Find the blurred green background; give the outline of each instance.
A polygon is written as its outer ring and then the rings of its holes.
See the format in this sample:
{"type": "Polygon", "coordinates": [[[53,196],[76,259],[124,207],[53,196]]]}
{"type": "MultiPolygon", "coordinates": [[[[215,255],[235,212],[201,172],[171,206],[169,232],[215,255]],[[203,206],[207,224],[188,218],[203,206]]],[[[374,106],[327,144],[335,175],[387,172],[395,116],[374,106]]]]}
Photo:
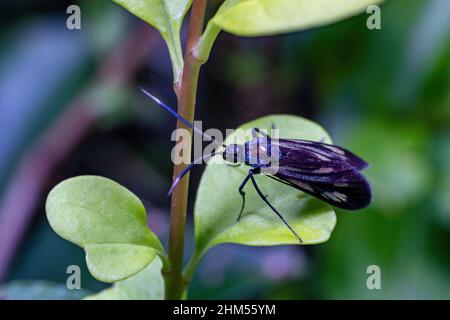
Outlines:
{"type": "MultiPolygon", "coordinates": [[[[365,14],[322,28],[275,37],[240,38],[222,32],[215,44],[210,59],[201,71],[196,118],[204,121],[203,127],[234,128],[244,122],[267,114],[286,113],[307,117],[323,125],[338,145],[345,146],[372,164],[366,173],[374,188],[374,200],[370,208],[354,213],[337,210],[338,223],[328,243],[307,247],[292,246],[257,248],[229,245],[218,246],[207,254],[192,283],[190,297],[195,299],[244,298],[271,299],[450,299],[450,0],[389,0],[381,8],[382,30],[367,30],[365,14]],[[369,265],[378,265],[381,270],[381,290],[369,290],[366,285],[369,265]]],[[[142,85],[166,100],[169,105],[175,105],[170,64],[166,47],[156,31],[110,1],[3,0],[0,5],[0,279],[0,298],[41,298],[74,299],[107,286],[88,275],[82,250],[58,237],[49,227],[44,209],[46,194],[58,181],[80,174],[95,174],[109,177],[128,187],[142,199],[148,211],[150,227],[167,243],[169,201],[165,197],[171,177],[170,134],[176,123],[171,117],[153,106],[138,92],[137,86],[142,85]],[[68,291],[65,287],[67,265],[81,266],[83,291],[68,291]],[[81,30],[68,30],[66,9],[71,3],[81,6],[81,30]]],[[[197,167],[192,174],[187,255],[193,250],[192,206],[196,187],[203,168],[197,167]]],[[[208,10],[211,16],[220,1],[210,1],[208,10]]]]}

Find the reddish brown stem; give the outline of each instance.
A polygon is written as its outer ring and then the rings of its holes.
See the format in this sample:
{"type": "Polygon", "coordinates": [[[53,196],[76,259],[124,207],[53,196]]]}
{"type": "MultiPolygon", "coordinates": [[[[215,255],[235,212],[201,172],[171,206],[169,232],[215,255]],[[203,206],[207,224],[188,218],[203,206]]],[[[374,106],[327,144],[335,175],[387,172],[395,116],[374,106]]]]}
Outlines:
{"type": "MultiPolygon", "coordinates": [[[[183,268],[184,240],[187,204],[189,183],[189,174],[180,181],[172,196],[170,229],[169,240],[169,257],[171,264],[171,268],[170,272],[166,274],[166,299],[182,299],[186,289],[186,282],[183,278],[182,274],[183,268]]],[[[202,33],[207,0],[194,0],[190,16],[188,35],[184,59],[184,65],[180,83],[176,83],[174,87],[178,100],[178,112],[189,121],[192,122],[194,117],[195,104],[199,71],[202,63],[193,56],[193,50],[202,33]]],[[[173,177],[177,177],[186,166],[186,164],[174,165],[173,177]]],[[[181,128],[189,130],[182,122],[178,121],[177,128],[181,128]]],[[[188,158],[190,159],[191,142],[185,149],[189,150],[188,158]]]]}

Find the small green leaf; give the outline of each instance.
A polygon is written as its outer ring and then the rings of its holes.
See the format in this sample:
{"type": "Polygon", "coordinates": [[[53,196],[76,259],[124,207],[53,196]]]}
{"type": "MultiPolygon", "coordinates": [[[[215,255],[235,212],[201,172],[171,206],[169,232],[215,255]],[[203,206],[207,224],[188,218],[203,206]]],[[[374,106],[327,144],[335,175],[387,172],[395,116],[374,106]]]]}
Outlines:
{"type": "Polygon", "coordinates": [[[192,0],[112,0],[122,6],[130,12],[153,26],[160,32],[168,47],[174,71],[174,78],[177,79],[183,67],[183,60],[180,39],[180,29],[185,15],[191,4],[192,0]]]}
{"type": "Polygon", "coordinates": [[[109,179],[97,176],[81,176],[62,181],[49,194],[46,205],[47,217],[53,230],[63,238],[76,244],[85,249],[88,268],[94,277],[101,281],[108,282],[116,282],[132,275],[146,267],[154,258],[156,254],[164,256],[164,250],[158,239],[148,228],[146,224],[146,213],[143,204],[131,191],[109,179]]]}
{"type": "Polygon", "coordinates": [[[111,287],[102,291],[99,293],[86,297],[85,300],[160,300],[164,299],[164,281],[161,272],[162,264],[160,258],[155,258],[145,269],[123,281],[119,281],[111,287]]]}
{"type": "Polygon", "coordinates": [[[155,249],[147,246],[128,244],[94,244],[85,246],[86,256],[86,260],[89,271],[100,279],[105,282],[115,282],[118,277],[123,278],[117,275],[131,275],[144,268],[151,262],[157,253],[155,249]],[[124,263],[124,261],[132,261],[132,263],[124,263]]]}
{"type": "Polygon", "coordinates": [[[242,36],[258,36],[276,34],[302,30],[329,24],[349,17],[365,11],[369,5],[381,3],[384,0],[226,0],[211,21],[227,32],[242,36]]]}
{"type": "MultiPolygon", "coordinates": [[[[239,186],[247,174],[249,167],[242,165],[238,167],[227,166],[220,156],[216,156],[208,164],[200,182],[195,205],[195,221],[196,253],[201,256],[208,247],[222,243],[234,243],[258,246],[289,244],[300,244],[295,237],[282,222],[258,196],[250,183],[245,187],[246,197],[246,206],[241,220],[237,223],[237,218],[241,207],[242,199],[238,191],[239,186]]],[[[280,211],[303,240],[303,244],[314,244],[326,241],[329,237],[335,225],[336,219],[333,209],[325,203],[305,194],[294,188],[285,185],[262,175],[255,177],[263,192],[268,195],[269,201],[280,211]]],[[[328,134],[317,124],[299,117],[286,115],[274,115],[264,117],[245,124],[238,129],[247,130],[253,128],[268,129],[273,124],[279,128],[279,138],[293,138],[317,141],[321,140],[331,142],[328,134]]],[[[225,143],[243,143],[248,137],[240,130],[228,136],[225,143]]]]}

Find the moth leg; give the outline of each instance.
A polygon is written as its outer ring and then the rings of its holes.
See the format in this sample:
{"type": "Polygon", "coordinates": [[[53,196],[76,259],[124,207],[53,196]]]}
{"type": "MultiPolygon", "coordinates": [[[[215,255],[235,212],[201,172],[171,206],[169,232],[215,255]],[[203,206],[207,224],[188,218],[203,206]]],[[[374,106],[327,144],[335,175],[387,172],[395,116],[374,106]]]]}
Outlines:
{"type": "Polygon", "coordinates": [[[250,169],[248,173],[248,174],[239,187],[239,192],[242,197],[242,203],[240,212],[238,216],[237,221],[239,222],[240,219],[244,210],[245,204],[245,193],[243,190],[245,186],[249,180],[252,175],[260,173],[260,168],[256,168],[254,169],[250,169]]]}
{"type": "Polygon", "coordinates": [[[288,228],[296,237],[300,242],[301,243],[303,242],[299,235],[297,234],[285,219],[271,204],[267,199],[267,198],[261,191],[259,187],[256,182],[255,177],[254,179],[253,173],[249,172],[249,175],[253,185],[258,194],[261,198],[277,215],[283,222],[288,228]]]}
{"type": "MultiPolygon", "coordinates": [[[[263,137],[266,138],[267,142],[267,147],[266,145],[267,151],[267,156],[270,157],[271,155],[271,136],[263,132],[258,128],[252,128],[252,136],[253,138],[257,138],[258,136],[258,134],[263,137]]],[[[258,156],[259,158],[259,155],[258,156]]],[[[259,165],[259,162],[258,163],[259,165]]]]}
{"type": "Polygon", "coordinates": [[[270,135],[273,136],[273,131],[277,129],[274,122],[272,122],[271,126],[270,135]]]}
{"type": "Polygon", "coordinates": [[[262,137],[269,138],[270,138],[270,136],[262,131],[258,128],[252,128],[252,137],[255,138],[259,135],[258,134],[262,136],[262,137]]]}
{"type": "Polygon", "coordinates": [[[245,204],[245,191],[243,191],[243,189],[249,180],[250,178],[250,172],[245,179],[243,181],[239,187],[239,192],[242,197],[242,203],[241,207],[240,212],[237,218],[237,222],[239,222],[241,217],[244,210],[245,204]]]}

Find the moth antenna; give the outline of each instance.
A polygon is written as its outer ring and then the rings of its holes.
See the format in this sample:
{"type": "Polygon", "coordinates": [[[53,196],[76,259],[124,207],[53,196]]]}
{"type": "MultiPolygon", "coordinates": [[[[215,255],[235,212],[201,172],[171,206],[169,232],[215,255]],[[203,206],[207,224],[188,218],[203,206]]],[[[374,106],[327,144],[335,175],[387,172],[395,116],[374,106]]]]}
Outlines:
{"type": "Polygon", "coordinates": [[[219,153],[213,152],[209,154],[208,154],[196,159],[191,163],[184,169],[182,171],[174,180],[170,189],[167,196],[170,197],[173,192],[173,191],[177,185],[186,174],[192,169],[194,165],[199,164],[201,164],[202,161],[208,158],[210,158],[218,154],[219,153]]]}
{"type": "MultiPolygon", "coordinates": [[[[144,94],[150,98],[160,106],[171,114],[186,125],[187,126],[197,133],[205,137],[211,141],[217,144],[214,138],[206,134],[201,130],[197,128],[191,123],[168,106],[163,102],[150,93],[142,87],[138,87],[144,94]]],[[[225,147],[224,143],[221,145],[225,147]]]]}

